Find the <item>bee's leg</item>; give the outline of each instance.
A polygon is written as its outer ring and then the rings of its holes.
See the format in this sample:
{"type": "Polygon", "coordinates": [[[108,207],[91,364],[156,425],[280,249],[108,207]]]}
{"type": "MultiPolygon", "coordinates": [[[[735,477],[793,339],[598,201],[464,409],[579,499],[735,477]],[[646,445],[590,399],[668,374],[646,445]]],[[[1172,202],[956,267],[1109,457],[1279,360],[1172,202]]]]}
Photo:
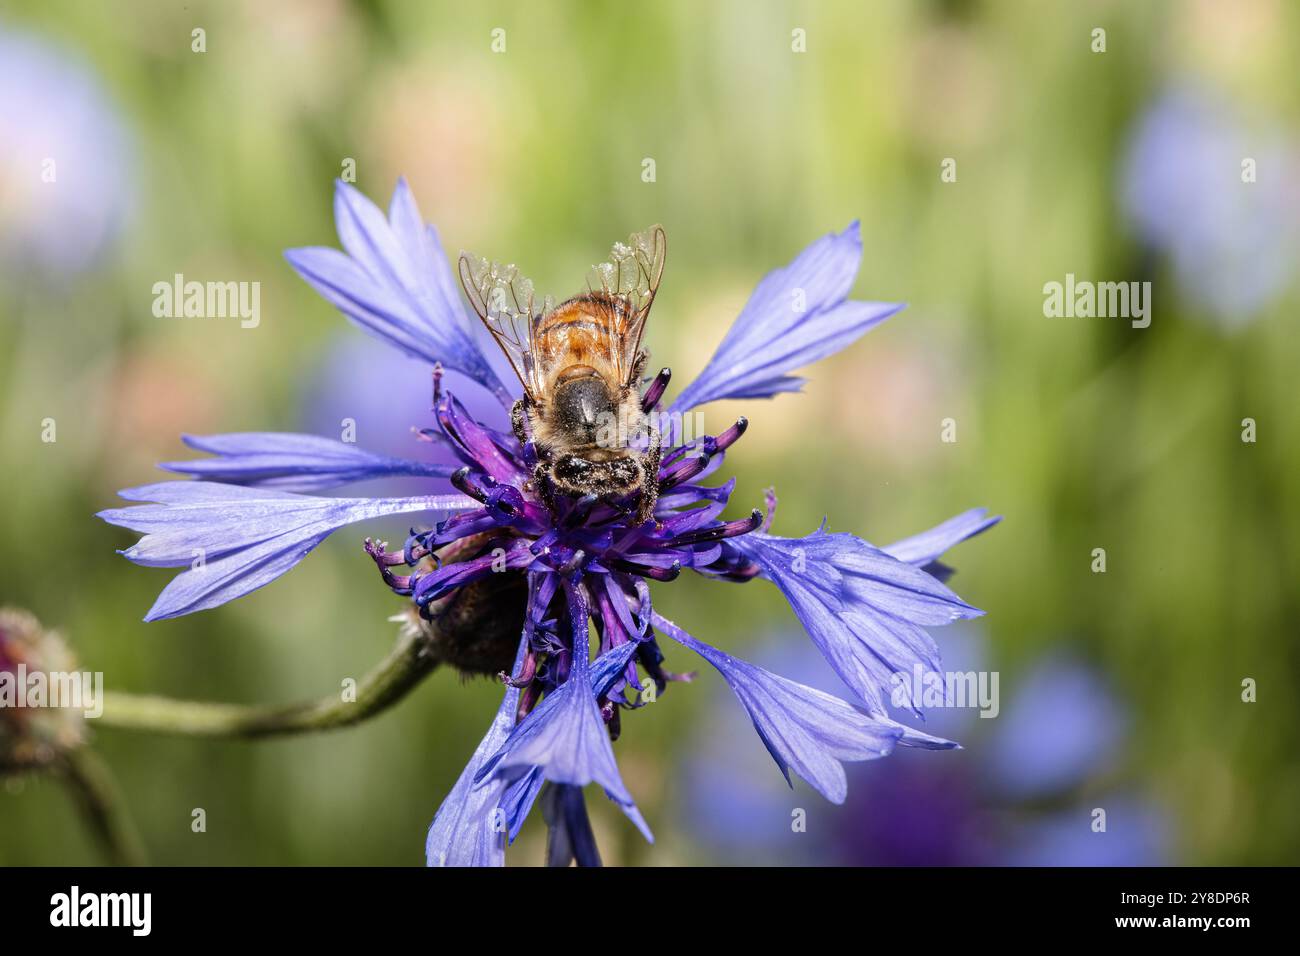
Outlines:
{"type": "Polygon", "coordinates": [[[522,446],[528,440],[527,431],[527,419],[525,403],[525,399],[520,398],[513,405],[511,411],[511,421],[513,433],[522,446]]]}
{"type": "Polygon", "coordinates": [[[634,360],[631,373],[626,380],[634,385],[640,382],[644,374],[644,370],[649,358],[648,350],[642,349],[637,354],[634,360]]]}
{"type": "Polygon", "coordinates": [[[558,515],[557,505],[554,486],[550,476],[545,462],[539,462],[534,466],[533,475],[533,481],[544,504],[553,517],[558,515]]]}
{"type": "Polygon", "coordinates": [[[641,460],[643,471],[642,486],[637,515],[638,524],[642,524],[653,517],[659,489],[659,469],[661,457],[661,440],[657,429],[652,429],[651,445],[641,460]]]}

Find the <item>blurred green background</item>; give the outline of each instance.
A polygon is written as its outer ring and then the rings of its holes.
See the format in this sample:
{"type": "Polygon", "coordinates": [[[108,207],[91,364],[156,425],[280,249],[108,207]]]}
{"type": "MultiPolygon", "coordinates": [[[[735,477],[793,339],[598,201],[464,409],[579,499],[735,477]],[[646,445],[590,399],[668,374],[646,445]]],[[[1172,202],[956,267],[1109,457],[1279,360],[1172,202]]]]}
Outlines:
{"type": "MultiPolygon", "coordinates": [[[[1248,145],[1267,138],[1283,158],[1243,185],[1236,157],[1222,170],[1224,195],[1256,190],[1271,208],[1296,209],[1300,8],[1288,3],[720,3],[129,2],[0,3],[0,35],[44,45],[103,98],[90,111],[121,134],[112,150],[8,49],[2,84],[41,117],[3,127],[0,220],[7,256],[0,277],[1,602],[30,608],[115,689],[232,701],[277,702],[328,694],[391,647],[397,600],[380,584],[359,544],[365,528],[346,528],[275,585],[218,610],[148,626],[140,621],[170,573],[135,567],[114,553],[133,538],[92,518],[121,488],[159,479],[153,463],[185,456],[179,433],[301,429],[326,355],[358,332],[296,277],[280,254],[291,245],[334,245],[331,182],[353,158],[359,188],[382,205],[403,174],[448,247],[516,261],[545,289],[566,296],[615,240],[654,221],[666,225],[671,252],[647,342],[684,385],[705,363],[756,282],[818,236],[860,217],[865,249],[855,297],[909,302],[909,309],[812,372],[804,394],[705,409],[712,431],[743,411],[752,427],[728,458],[738,515],[778,489],[778,533],[805,535],[821,521],[884,544],[978,504],[1007,516],[1000,527],[954,552],[956,591],[989,614],[980,625],[1006,695],[1033,660],[1064,648],[1092,665],[1123,698],[1130,715],[1114,777],[1158,807],[1172,834],[1164,859],[1195,864],[1295,863],[1300,846],[1296,622],[1300,619],[1300,437],[1293,386],[1300,355],[1294,282],[1278,281],[1225,318],[1126,213],[1126,156],[1145,115],[1171,87],[1210,90],[1248,145]],[[174,275],[261,282],[262,324],[154,318],[151,286],[174,275]],[[1153,325],[1141,331],[1118,319],[1043,317],[1043,285],[1065,277],[1154,282],[1153,325]],[[49,255],[22,231],[57,229],[19,139],[74,119],[59,189],[93,185],[49,255]],[[69,263],[58,252],[87,239],[83,220],[104,227],[93,253],[69,263]],[[1258,702],[1240,701],[1245,677],[1258,681],[1258,702]],[[1107,573],[1090,571],[1096,547],[1107,549],[1107,573]],[[1240,440],[1244,417],[1257,421],[1258,441],[1240,440]],[[956,420],[957,442],[939,440],[943,419],[956,420]],[[57,420],[57,443],[40,440],[45,418],[57,420]],[[956,159],[957,182],[941,181],[943,159],[956,159]],[[206,53],[191,51],[193,29],[206,30],[206,53]],[[806,53],[791,50],[794,29],[806,30],[806,53]],[[1095,27],[1106,29],[1106,52],[1093,52],[1095,27]]],[[[427,824],[487,725],[500,694],[491,683],[439,672],[393,711],[354,730],[268,743],[200,742],[92,728],[94,745],[111,764],[155,862],[173,864],[420,864],[427,824]],[[195,807],[207,810],[207,834],[190,832],[195,807]]],[[[601,799],[592,811],[607,862],[660,865],[715,861],[690,834],[678,765],[710,732],[727,687],[712,672],[626,719],[617,751],[625,779],[660,840],[651,848],[601,799]]],[[[93,864],[101,858],[58,780],[28,775],[0,786],[0,864],[93,864]]],[[[740,590],[686,577],[655,592],[666,615],[733,653],[797,624],[775,589],[758,582],[740,590]]],[[[544,830],[535,813],[509,860],[539,863],[544,830]]],[[[1254,239],[1293,271],[1293,231],[1254,239]]],[[[972,749],[925,759],[982,765],[972,749]]],[[[425,409],[391,408],[403,427],[425,409]]]]}

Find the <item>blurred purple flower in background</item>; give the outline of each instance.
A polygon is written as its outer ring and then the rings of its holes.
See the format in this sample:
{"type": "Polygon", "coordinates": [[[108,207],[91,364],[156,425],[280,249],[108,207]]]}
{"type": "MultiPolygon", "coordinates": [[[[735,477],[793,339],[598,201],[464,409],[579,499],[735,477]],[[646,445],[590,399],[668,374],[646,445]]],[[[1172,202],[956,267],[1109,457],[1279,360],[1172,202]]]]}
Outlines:
{"type": "MultiPolygon", "coordinates": [[[[972,708],[929,709],[929,730],[962,739],[964,750],[936,763],[920,751],[896,751],[884,774],[877,764],[853,764],[848,799],[841,807],[811,803],[766,779],[761,749],[736,745],[740,722],[720,707],[702,723],[711,730],[685,759],[681,800],[692,839],[730,862],[755,864],[912,865],[1159,865],[1170,860],[1170,826],[1158,805],[1136,794],[1106,786],[1106,777],[1122,757],[1123,710],[1095,672],[1074,659],[1059,656],[1040,659],[1019,681],[996,717],[982,720],[972,708]],[[1106,810],[1106,832],[1092,831],[1094,807],[1106,810]]],[[[756,659],[815,687],[835,681],[823,662],[799,643],[783,638],[769,641],[756,659]]],[[[961,625],[946,632],[945,667],[953,671],[980,671],[987,666],[980,633],[961,625]]]]}
{"type": "Polygon", "coordinates": [[[0,268],[16,276],[37,275],[45,281],[63,281],[93,266],[121,229],[134,203],[133,146],[122,118],[102,88],[102,81],[78,58],[36,38],[0,25],[0,268]]]}
{"type": "Polygon", "coordinates": [[[1140,119],[1123,160],[1120,191],[1124,212],[1144,241],[1169,260],[1183,295],[1206,311],[1222,328],[1231,329],[1248,322],[1288,288],[1300,250],[1300,152],[1292,135],[1275,124],[1248,124],[1237,108],[1223,96],[1192,86],[1181,86],[1158,98],[1140,119]],[[1255,182],[1243,182],[1243,163],[1253,159],[1255,182]]]}

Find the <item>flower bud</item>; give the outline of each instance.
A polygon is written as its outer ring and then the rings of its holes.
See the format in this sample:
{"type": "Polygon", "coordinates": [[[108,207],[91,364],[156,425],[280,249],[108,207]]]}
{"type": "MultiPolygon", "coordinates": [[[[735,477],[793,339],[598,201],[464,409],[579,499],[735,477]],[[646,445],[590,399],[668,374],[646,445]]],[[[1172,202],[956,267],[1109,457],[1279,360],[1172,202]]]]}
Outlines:
{"type": "Polygon", "coordinates": [[[48,766],[61,754],[84,743],[85,731],[83,710],[56,700],[48,692],[55,675],[71,675],[75,669],[75,658],[58,633],[44,630],[38,620],[28,612],[14,608],[0,608],[0,774],[48,766]]]}

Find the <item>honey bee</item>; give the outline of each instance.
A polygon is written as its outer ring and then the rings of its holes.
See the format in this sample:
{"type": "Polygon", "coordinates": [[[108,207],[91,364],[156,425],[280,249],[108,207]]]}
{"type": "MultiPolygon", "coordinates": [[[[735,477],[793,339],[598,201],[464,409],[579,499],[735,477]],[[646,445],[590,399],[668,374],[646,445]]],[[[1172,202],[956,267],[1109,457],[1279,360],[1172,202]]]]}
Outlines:
{"type": "Polygon", "coordinates": [[[538,455],[532,481],[547,507],[556,514],[557,495],[586,496],[614,504],[635,499],[638,523],[651,518],[657,496],[661,448],[659,431],[643,407],[638,388],[648,356],[639,344],[664,268],[667,238],[661,226],[653,226],[612,248],[610,260],[592,268],[585,292],[556,305],[549,296],[538,301],[531,281],[521,276],[513,265],[503,265],[461,253],[459,277],[472,307],[507,356],[525,391],[512,410],[512,427],[521,444],[531,440],[538,455]]]}

